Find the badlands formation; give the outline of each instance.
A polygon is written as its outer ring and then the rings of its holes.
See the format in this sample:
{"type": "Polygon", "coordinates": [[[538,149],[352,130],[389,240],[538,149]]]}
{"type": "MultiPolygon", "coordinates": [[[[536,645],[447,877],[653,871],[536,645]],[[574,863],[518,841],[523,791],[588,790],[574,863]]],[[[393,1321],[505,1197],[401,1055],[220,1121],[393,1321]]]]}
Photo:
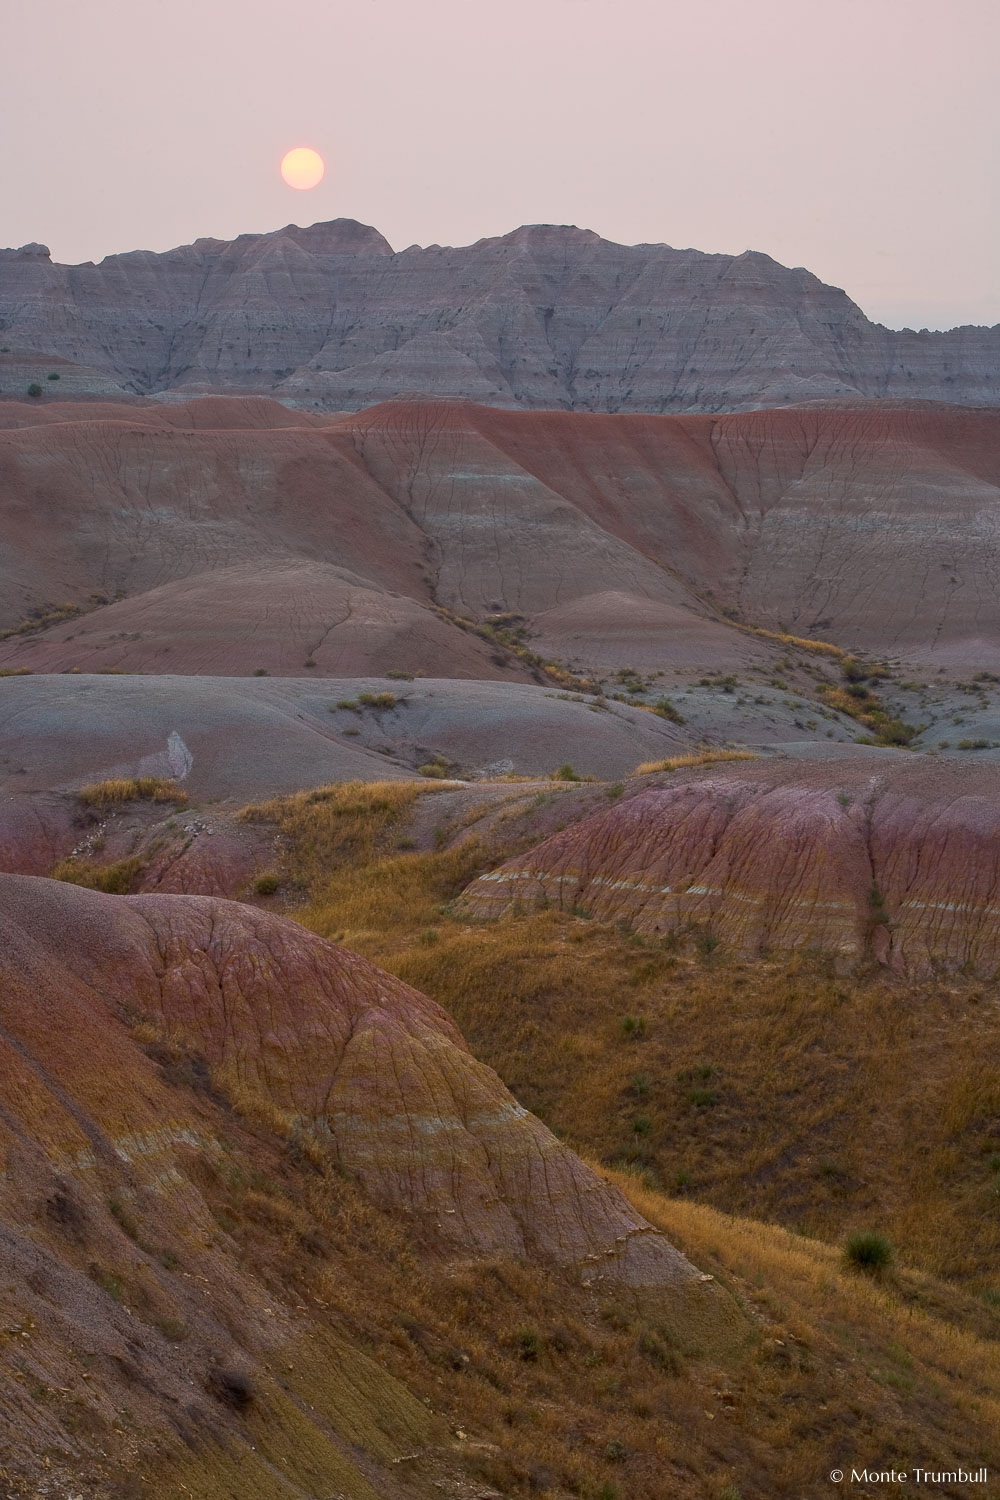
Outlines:
{"type": "Polygon", "coordinates": [[[763,257],[615,246],[577,230],[532,227],[464,249],[392,250],[373,229],[340,221],[64,268],[37,245],[0,253],[0,1470],[10,1495],[58,1500],[331,1500],[796,1500],[828,1493],[828,1472],[860,1456],[953,1454],[1000,1463],[995,1210],[1000,1154],[992,985],[1000,963],[1000,345],[996,328],[898,334],[871,324],[843,293],[763,257]],[[900,1259],[875,1290],[841,1250],[883,1200],[900,1259]],[[898,1082],[903,1066],[928,1080],[926,1101],[898,1082]],[[727,1216],[733,1208],[777,1218],[792,1232],[727,1216]],[[824,1100],[809,1093],[842,1041],[824,1100]]]}
{"type": "Polygon", "coordinates": [[[893,331],[871,322],[847,296],[801,268],[787,269],[764,254],[721,255],[655,245],[621,246],[574,227],[535,225],[463,248],[413,246],[396,254],[376,229],[345,219],[223,241],[207,239],[163,253],[137,251],[78,266],[55,265],[43,244],[0,251],[0,392],[11,394],[58,373],[61,390],[89,389],[95,394],[227,391],[272,393],[310,410],[354,410],[408,391],[514,408],[638,412],[730,410],[850,398],[924,399],[994,406],[1000,402],[1000,329],[965,327],[945,333],[893,331]]]}
{"type": "MultiPolygon", "coordinates": [[[[636,844],[627,799],[607,837],[568,857],[610,887],[657,864],[682,826],[665,914],[642,916],[652,929],[698,921],[736,947],[831,945],[842,961],[874,954],[899,969],[940,958],[986,971],[994,948],[993,868],[986,829],[1000,740],[997,498],[1000,494],[1000,419],[991,411],[945,406],[821,407],[712,416],[502,412],[466,403],[399,400],[340,417],[299,414],[265,398],[214,397],[175,405],[0,402],[0,525],[3,535],[0,659],[0,852],[6,869],[46,873],[80,843],[78,788],[114,777],[171,777],[192,797],[231,804],[341,781],[404,781],[420,772],[481,784],[507,774],[545,779],[558,770],[614,784],[643,766],[719,748],[768,758],[766,766],[691,773],[680,825],[669,793],[648,793],[665,812],[636,844]],[[920,894],[872,862],[870,818],[897,784],[909,788],[886,849],[901,841],[927,861],[931,838],[976,845],[971,892],[955,891],[951,853],[920,894]],[[785,854],[810,876],[756,858],[767,825],[799,830],[785,854]],[[877,922],[867,907],[873,886],[889,906],[877,922]],[[976,796],[952,795],[975,763],[976,796]],[[931,917],[959,899],[963,920],[931,917]]],[[[209,821],[217,841],[232,814],[220,808],[209,821]]],[[[481,910],[495,911],[503,888],[496,883],[481,910]]]]}

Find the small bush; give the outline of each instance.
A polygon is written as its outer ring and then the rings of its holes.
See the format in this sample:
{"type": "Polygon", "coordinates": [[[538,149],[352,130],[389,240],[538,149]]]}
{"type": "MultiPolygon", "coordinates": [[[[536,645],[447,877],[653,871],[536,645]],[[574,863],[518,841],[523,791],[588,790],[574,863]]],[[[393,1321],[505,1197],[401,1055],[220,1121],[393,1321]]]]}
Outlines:
{"type": "Polygon", "coordinates": [[[50,381],[57,381],[60,379],[60,375],[57,373],[51,373],[46,377],[50,381]]]}
{"type": "Polygon", "coordinates": [[[265,872],[258,876],[254,882],[253,890],[256,894],[264,896],[275,894],[280,883],[280,878],[276,872],[265,872]]]}
{"type": "Polygon", "coordinates": [[[39,398],[42,394],[42,388],[40,384],[36,382],[32,382],[27,388],[27,393],[30,398],[39,398]]]}
{"type": "Polygon", "coordinates": [[[114,1196],[109,1201],[108,1205],[110,1212],[124,1232],[133,1240],[137,1240],[139,1232],[137,1224],[120,1198],[114,1196]]]}
{"type": "Polygon", "coordinates": [[[649,1329],[644,1329],[640,1334],[638,1342],[638,1350],[654,1367],[667,1374],[676,1376],[681,1373],[682,1368],[681,1361],[676,1352],[665,1343],[663,1339],[649,1329]]]}
{"type": "Polygon", "coordinates": [[[549,779],[565,782],[580,782],[582,778],[573,768],[569,763],[565,763],[551,774],[549,779]]]}
{"type": "Polygon", "coordinates": [[[256,677],[264,677],[269,675],[268,670],[259,666],[256,670],[255,668],[253,674],[256,677]]]}
{"type": "Polygon", "coordinates": [[[544,1347],[542,1338],[535,1330],[526,1328],[519,1331],[517,1335],[517,1347],[519,1358],[527,1362],[537,1362],[543,1352],[544,1347]]]}
{"type": "Polygon", "coordinates": [[[873,1276],[878,1275],[890,1265],[894,1257],[893,1246],[886,1236],[874,1231],[863,1231],[852,1234],[848,1239],[845,1248],[845,1258],[849,1266],[873,1276]]]}
{"type": "Polygon", "coordinates": [[[167,1340],[171,1342],[181,1342],[187,1338],[189,1331],[187,1325],[182,1321],[171,1318],[163,1318],[158,1321],[157,1325],[167,1340]]]}
{"type": "Polygon", "coordinates": [[[362,706],[380,709],[392,709],[397,706],[398,700],[395,695],[389,692],[376,693],[360,693],[357,701],[362,706]]]}
{"type": "Polygon", "coordinates": [[[684,725],[687,721],[668,697],[661,697],[654,704],[652,710],[655,714],[678,725],[684,725]]]}
{"type": "Polygon", "coordinates": [[[646,1018],[627,1015],[621,1020],[621,1033],[627,1038],[638,1038],[644,1036],[646,1031],[646,1018]]]}
{"type": "Polygon", "coordinates": [[[255,1392],[252,1378],[248,1372],[236,1369],[216,1366],[209,1373],[206,1384],[210,1392],[219,1400],[237,1409],[244,1409],[252,1402],[255,1392]]]}

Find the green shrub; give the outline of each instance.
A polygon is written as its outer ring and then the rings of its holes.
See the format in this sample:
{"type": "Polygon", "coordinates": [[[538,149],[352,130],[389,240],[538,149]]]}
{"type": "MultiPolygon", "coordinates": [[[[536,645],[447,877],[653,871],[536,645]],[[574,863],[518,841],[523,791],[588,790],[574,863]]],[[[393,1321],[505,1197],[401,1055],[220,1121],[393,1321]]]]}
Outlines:
{"type": "Polygon", "coordinates": [[[32,398],[39,398],[42,394],[42,386],[36,382],[32,382],[27,388],[27,395],[32,398]]]}
{"type": "Polygon", "coordinates": [[[541,1355],[544,1347],[542,1338],[534,1329],[526,1328],[518,1332],[516,1341],[519,1357],[526,1362],[537,1362],[541,1355]]]}
{"type": "Polygon", "coordinates": [[[551,774],[549,779],[566,782],[578,782],[582,780],[581,776],[577,774],[569,763],[565,763],[551,774]]]}
{"type": "Polygon", "coordinates": [[[253,889],[256,894],[264,896],[274,894],[280,885],[280,878],[276,872],[264,872],[255,879],[253,889]]]}
{"type": "Polygon", "coordinates": [[[653,712],[662,718],[680,725],[686,724],[686,720],[673,703],[666,697],[660,697],[653,706],[653,712]]]}
{"type": "Polygon", "coordinates": [[[874,1231],[860,1231],[849,1236],[845,1248],[845,1259],[850,1266],[872,1276],[878,1275],[890,1265],[894,1257],[893,1245],[886,1236],[874,1231]]]}
{"type": "Polygon", "coordinates": [[[157,1325],[166,1339],[171,1342],[181,1342],[187,1338],[189,1330],[185,1323],[176,1319],[166,1317],[159,1320],[157,1325]]]}

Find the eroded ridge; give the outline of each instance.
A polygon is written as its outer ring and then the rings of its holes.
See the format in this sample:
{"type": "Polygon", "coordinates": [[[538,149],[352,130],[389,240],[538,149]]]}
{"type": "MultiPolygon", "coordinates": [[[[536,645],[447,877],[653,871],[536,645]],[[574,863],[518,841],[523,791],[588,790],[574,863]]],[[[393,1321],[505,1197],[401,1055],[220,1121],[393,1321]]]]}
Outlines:
{"type": "Polygon", "coordinates": [[[481,916],[498,916],[518,904],[533,907],[546,903],[629,924],[641,932],[666,934],[693,929],[746,953],[811,946],[828,949],[849,965],[868,954],[899,970],[925,971],[938,963],[992,972],[1000,961],[1000,777],[996,770],[892,761],[890,778],[873,762],[744,764],[676,775],[549,838],[532,850],[479,877],[464,894],[465,907],[481,916]]]}

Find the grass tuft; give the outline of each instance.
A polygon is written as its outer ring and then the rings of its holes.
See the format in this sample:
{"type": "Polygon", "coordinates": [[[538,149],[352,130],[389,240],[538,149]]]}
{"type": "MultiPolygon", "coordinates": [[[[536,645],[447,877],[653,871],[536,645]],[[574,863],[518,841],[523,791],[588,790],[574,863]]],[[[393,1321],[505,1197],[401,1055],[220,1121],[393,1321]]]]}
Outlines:
{"type": "Polygon", "coordinates": [[[182,806],[188,802],[188,794],[173,781],[166,778],[154,777],[113,778],[100,783],[85,785],[77,793],[79,800],[86,805],[102,811],[121,806],[133,801],[144,800],[156,803],[171,802],[182,806]]]}
{"type": "Polygon", "coordinates": [[[753,752],[725,749],[707,750],[670,757],[663,760],[643,763],[638,766],[633,774],[644,775],[708,765],[718,762],[733,761],[754,760],[758,758],[753,752]]]}

